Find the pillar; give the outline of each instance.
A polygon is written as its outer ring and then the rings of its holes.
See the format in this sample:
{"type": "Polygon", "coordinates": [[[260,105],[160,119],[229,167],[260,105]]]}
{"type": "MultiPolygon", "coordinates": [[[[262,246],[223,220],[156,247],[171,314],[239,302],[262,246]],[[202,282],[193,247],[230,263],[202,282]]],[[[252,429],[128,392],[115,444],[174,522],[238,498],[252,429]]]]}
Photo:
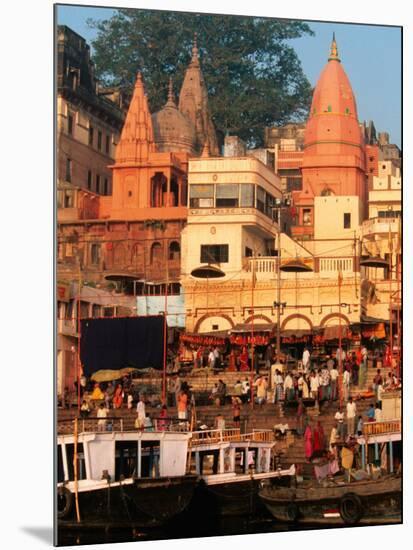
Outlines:
{"type": "Polygon", "coordinates": [[[176,206],[181,206],[182,188],[182,176],[180,175],[176,175],[178,189],[178,193],[177,202],[176,206]]]}
{"type": "Polygon", "coordinates": [[[388,444],[389,448],[389,469],[390,473],[392,473],[394,472],[393,453],[393,442],[390,440],[388,444]]]}
{"type": "Polygon", "coordinates": [[[365,469],[366,465],[366,452],[365,445],[361,445],[362,457],[362,469],[365,469]]]}
{"type": "Polygon", "coordinates": [[[263,448],[258,448],[257,451],[257,473],[262,473],[261,465],[262,449],[263,448]]]}
{"type": "Polygon", "coordinates": [[[379,461],[379,448],[377,440],[374,444],[375,461],[377,465],[379,461]]]}
{"type": "Polygon", "coordinates": [[[141,468],[142,458],[141,453],[142,449],[141,440],[138,440],[138,458],[137,473],[137,477],[140,478],[141,478],[141,468]]]}
{"type": "Polygon", "coordinates": [[[224,465],[224,449],[222,448],[220,448],[219,453],[219,461],[218,470],[220,474],[224,473],[225,472],[224,465]]]}
{"type": "Polygon", "coordinates": [[[195,454],[195,465],[196,473],[197,475],[201,475],[200,462],[200,455],[198,450],[195,454]]]}

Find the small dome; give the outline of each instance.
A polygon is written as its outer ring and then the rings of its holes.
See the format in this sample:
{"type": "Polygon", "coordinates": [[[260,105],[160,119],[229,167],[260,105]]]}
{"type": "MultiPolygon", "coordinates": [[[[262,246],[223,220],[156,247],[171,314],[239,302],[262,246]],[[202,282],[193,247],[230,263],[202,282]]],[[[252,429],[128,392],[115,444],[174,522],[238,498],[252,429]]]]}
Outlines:
{"type": "Polygon", "coordinates": [[[159,152],[187,152],[192,154],[195,152],[196,136],[195,128],[192,123],[177,107],[175,103],[172,84],[172,80],[170,78],[167,102],[163,108],[152,116],[155,143],[159,152]]]}

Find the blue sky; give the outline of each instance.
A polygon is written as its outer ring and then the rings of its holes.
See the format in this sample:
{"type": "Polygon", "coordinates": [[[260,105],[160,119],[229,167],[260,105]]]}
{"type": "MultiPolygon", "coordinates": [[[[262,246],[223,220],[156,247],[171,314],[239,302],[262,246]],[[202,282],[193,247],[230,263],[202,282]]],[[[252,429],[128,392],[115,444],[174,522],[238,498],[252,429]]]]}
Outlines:
{"type": "MultiPolygon", "coordinates": [[[[315,33],[314,37],[304,37],[291,41],[302,64],[303,69],[312,85],[316,84],[319,75],[327,59],[332,35],[335,31],[340,56],[353,88],[357,102],[359,120],[373,120],[377,131],[389,131],[391,142],[401,146],[401,29],[396,27],[322,22],[308,22],[315,33]]],[[[90,43],[96,32],[89,28],[86,22],[88,18],[101,19],[108,19],[114,14],[114,9],[77,6],[58,6],[57,22],[68,26],[82,36],[90,43]]]]}

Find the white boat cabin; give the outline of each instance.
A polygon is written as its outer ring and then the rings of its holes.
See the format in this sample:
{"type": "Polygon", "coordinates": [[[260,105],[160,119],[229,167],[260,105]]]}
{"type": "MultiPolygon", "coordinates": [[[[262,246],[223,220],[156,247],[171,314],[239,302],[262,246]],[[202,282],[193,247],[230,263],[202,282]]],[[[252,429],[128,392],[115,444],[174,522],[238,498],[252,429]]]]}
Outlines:
{"type": "Polygon", "coordinates": [[[369,464],[380,468],[388,473],[393,473],[397,471],[401,468],[402,454],[401,413],[401,389],[384,392],[382,396],[382,417],[381,421],[377,421],[365,423],[363,429],[363,433],[357,440],[361,448],[361,464],[363,469],[368,467],[369,464]]]}
{"type": "MultiPolygon", "coordinates": [[[[186,472],[189,434],[179,432],[137,432],[84,432],[79,434],[77,438],[78,467],[77,478],[81,486],[83,480],[102,482],[117,482],[128,479],[156,477],[160,478],[169,477],[184,476],[186,472]]],[[[74,467],[75,435],[58,435],[57,465],[58,469],[58,483],[69,483],[74,481],[75,477],[74,467]]]]}
{"type": "Polygon", "coordinates": [[[279,475],[279,472],[271,472],[271,451],[275,444],[272,431],[255,432],[250,434],[241,434],[236,430],[210,430],[202,432],[193,432],[191,444],[191,472],[200,476],[209,484],[220,481],[236,479],[238,480],[242,477],[250,478],[252,474],[257,480],[270,474],[279,475]]]}

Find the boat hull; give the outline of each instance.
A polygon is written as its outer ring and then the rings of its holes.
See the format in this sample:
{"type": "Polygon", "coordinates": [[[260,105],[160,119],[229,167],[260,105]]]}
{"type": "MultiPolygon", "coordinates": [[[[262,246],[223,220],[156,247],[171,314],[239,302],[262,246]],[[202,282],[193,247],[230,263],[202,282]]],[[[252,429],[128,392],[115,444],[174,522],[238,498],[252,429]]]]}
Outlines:
{"type": "MultiPolygon", "coordinates": [[[[77,518],[74,494],[70,495],[71,505],[64,510],[65,501],[60,508],[60,515],[65,515],[58,520],[59,528],[69,528],[90,525],[97,526],[111,524],[133,523],[142,526],[150,526],[161,525],[180,513],[187,507],[191,500],[197,481],[197,476],[186,475],[172,478],[144,478],[128,483],[108,484],[104,487],[78,492],[80,523],[77,518]]],[[[59,508],[59,495],[62,491],[58,489],[58,510],[59,508]]]]}
{"type": "Polygon", "coordinates": [[[393,477],[375,481],[354,482],[330,487],[312,486],[304,488],[289,488],[265,487],[259,491],[260,498],[273,517],[280,522],[327,525],[384,524],[401,522],[401,478],[393,477]]]}
{"type": "MultiPolygon", "coordinates": [[[[194,496],[189,509],[198,511],[202,509],[203,515],[219,517],[244,517],[260,515],[268,516],[268,513],[258,494],[262,484],[262,479],[255,479],[251,478],[244,480],[236,480],[219,483],[208,483],[201,479],[194,492],[194,496]]],[[[273,478],[266,481],[272,486],[281,486],[289,484],[289,478],[273,478]]]]}

